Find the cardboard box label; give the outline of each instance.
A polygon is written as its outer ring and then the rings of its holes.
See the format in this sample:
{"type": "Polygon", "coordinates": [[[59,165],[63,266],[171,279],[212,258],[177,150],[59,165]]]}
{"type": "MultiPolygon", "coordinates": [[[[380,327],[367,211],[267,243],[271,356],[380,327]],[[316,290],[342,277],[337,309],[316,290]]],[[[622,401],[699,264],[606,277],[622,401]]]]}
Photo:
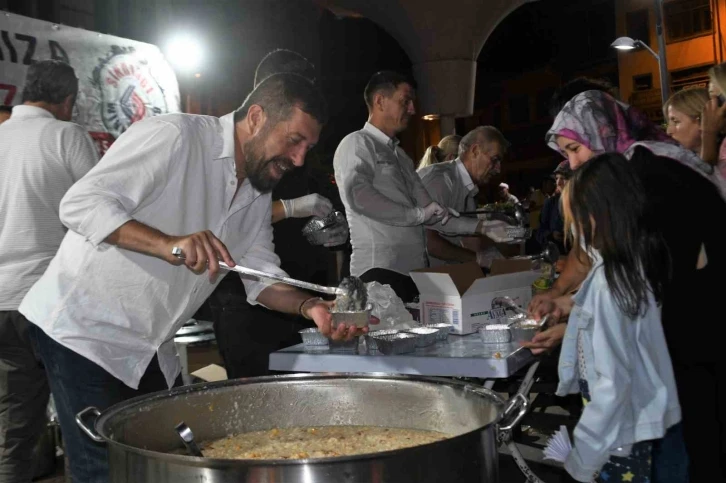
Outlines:
{"type": "Polygon", "coordinates": [[[425,302],[426,323],[431,324],[443,323],[452,324],[456,327],[461,327],[461,312],[456,304],[451,303],[429,302],[425,302]]]}

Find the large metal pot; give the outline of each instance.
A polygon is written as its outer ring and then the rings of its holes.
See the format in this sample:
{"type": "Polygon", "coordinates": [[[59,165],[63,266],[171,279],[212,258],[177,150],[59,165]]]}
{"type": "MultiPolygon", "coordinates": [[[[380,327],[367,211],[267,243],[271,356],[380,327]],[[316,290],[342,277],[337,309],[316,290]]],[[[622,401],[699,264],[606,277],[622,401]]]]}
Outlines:
{"type": "Polygon", "coordinates": [[[518,395],[507,403],[490,390],[445,379],[384,375],[333,374],[329,375],[297,375],[244,379],[183,387],[123,402],[101,413],[93,407],[85,410],[76,417],[80,427],[93,439],[108,446],[112,483],[253,482],[257,483],[386,482],[397,483],[498,482],[497,431],[509,431],[526,412],[527,399],[518,395]],[[174,427],[183,420],[193,429],[197,442],[221,438],[231,434],[276,428],[331,425],[368,425],[442,431],[456,436],[444,441],[412,448],[358,456],[300,460],[223,460],[168,454],[183,447],[174,427]],[[96,416],[92,430],[86,422],[90,413],[96,416]]]}

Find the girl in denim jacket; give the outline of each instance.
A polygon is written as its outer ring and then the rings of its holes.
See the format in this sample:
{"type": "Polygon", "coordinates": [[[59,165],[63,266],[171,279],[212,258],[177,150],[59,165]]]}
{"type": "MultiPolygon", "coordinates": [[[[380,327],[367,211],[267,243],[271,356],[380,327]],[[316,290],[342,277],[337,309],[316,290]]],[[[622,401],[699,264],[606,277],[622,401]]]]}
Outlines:
{"type": "MultiPolygon", "coordinates": [[[[660,319],[660,308],[663,286],[669,275],[670,258],[666,245],[655,229],[647,223],[644,189],[630,163],[620,154],[605,154],[595,157],[576,171],[562,194],[565,226],[572,227],[571,238],[580,242],[573,245],[576,255],[589,263],[591,270],[575,297],[560,356],[558,396],[581,392],[586,404],[574,432],[573,448],[566,461],[565,468],[571,477],[582,482],[590,481],[648,483],[658,481],[678,481],[672,473],[664,479],[652,474],[653,458],[660,457],[658,451],[668,430],[680,422],[681,416],[672,367],[660,319]]],[[[663,455],[684,475],[687,462],[680,432],[668,431],[669,446],[683,449],[663,455]]]]}

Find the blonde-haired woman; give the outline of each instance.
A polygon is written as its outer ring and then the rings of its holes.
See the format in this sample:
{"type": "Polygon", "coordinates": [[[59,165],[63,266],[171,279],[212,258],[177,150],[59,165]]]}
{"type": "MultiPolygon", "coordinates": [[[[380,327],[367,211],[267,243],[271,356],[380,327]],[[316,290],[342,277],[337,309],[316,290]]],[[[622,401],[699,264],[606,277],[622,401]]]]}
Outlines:
{"type": "Polygon", "coordinates": [[[417,168],[418,171],[423,168],[440,162],[449,161],[456,159],[458,155],[458,150],[461,136],[457,135],[448,135],[441,139],[438,145],[428,147],[417,168]]]}
{"type": "Polygon", "coordinates": [[[684,147],[700,155],[702,150],[701,118],[703,110],[710,98],[706,88],[692,88],[682,90],[674,94],[668,99],[663,107],[663,114],[667,121],[667,133],[684,147]]]}

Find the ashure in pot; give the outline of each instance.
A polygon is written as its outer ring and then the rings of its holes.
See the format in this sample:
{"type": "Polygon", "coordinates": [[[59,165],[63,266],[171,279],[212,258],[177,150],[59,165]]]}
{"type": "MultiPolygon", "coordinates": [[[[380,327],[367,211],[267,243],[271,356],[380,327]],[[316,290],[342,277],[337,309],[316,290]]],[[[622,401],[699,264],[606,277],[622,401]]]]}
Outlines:
{"type": "Polygon", "coordinates": [[[114,406],[101,413],[90,407],[77,415],[79,426],[95,440],[108,446],[110,461],[110,481],[114,483],[225,483],[229,482],[342,483],[439,483],[444,482],[475,483],[498,482],[497,431],[509,431],[526,413],[527,399],[519,395],[507,403],[490,390],[455,381],[423,377],[335,374],[331,375],[297,375],[243,379],[183,387],[130,400],[114,406]],[[182,420],[193,429],[197,442],[216,440],[233,434],[282,428],[332,426],[373,426],[434,431],[454,435],[442,441],[404,449],[355,456],[291,460],[235,460],[202,458],[170,453],[184,449],[174,428],[182,420]]]}

